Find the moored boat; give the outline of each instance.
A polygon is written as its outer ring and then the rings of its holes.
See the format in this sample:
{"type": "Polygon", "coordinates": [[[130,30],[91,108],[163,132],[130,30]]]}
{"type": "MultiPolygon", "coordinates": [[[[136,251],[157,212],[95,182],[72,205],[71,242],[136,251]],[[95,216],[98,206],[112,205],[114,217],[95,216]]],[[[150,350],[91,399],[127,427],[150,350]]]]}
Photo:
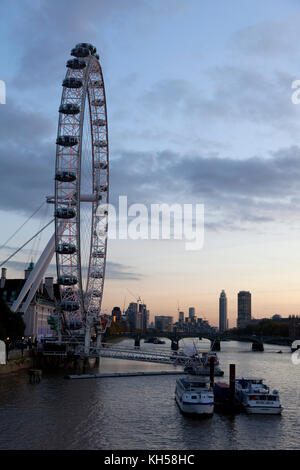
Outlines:
{"type": "Polygon", "coordinates": [[[155,337],[151,337],[149,338],[144,340],[144,343],[159,344],[165,344],[165,341],[158,339],[160,338],[155,337]]]}
{"type": "Polygon", "coordinates": [[[269,387],[263,383],[263,379],[251,378],[244,378],[235,380],[235,389],[236,397],[247,413],[252,414],[280,414],[282,411],[279,395],[279,391],[275,390],[271,393],[269,387]]]}
{"type": "Polygon", "coordinates": [[[182,413],[209,416],[213,416],[214,406],[214,397],[213,390],[210,388],[209,379],[202,377],[188,377],[181,378],[176,380],[175,399],[182,413]]]}
{"type": "Polygon", "coordinates": [[[198,375],[209,376],[210,374],[210,362],[212,357],[214,364],[214,376],[223,376],[225,371],[222,371],[219,365],[218,355],[214,352],[203,352],[201,355],[199,354],[194,355],[186,365],[184,371],[194,375],[198,375]]]}

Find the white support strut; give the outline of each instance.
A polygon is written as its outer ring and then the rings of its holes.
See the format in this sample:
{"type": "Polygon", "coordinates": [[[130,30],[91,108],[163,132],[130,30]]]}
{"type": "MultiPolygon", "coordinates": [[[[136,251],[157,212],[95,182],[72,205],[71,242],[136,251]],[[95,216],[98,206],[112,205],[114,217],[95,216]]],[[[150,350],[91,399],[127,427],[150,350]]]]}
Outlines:
{"type": "MultiPolygon", "coordinates": [[[[23,287],[18,297],[13,304],[11,308],[12,311],[15,312],[19,309],[20,305],[28,292],[31,289],[29,296],[33,298],[47,268],[54,254],[55,250],[55,234],[53,234],[50,239],[34,268],[30,274],[23,287]],[[30,288],[34,285],[35,289],[30,288]]],[[[29,302],[27,306],[28,308],[29,302]]],[[[24,312],[26,311],[22,309],[24,312]]]]}
{"type": "Polygon", "coordinates": [[[20,310],[21,312],[26,313],[27,310],[35,294],[38,289],[43,278],[53,257],[54,253],[54,249],[49,252],[49,256],[48,257],[43,264],[43,265],[40,270],[39,274],[35,281],[33,283],[26,299],[20,310]]]}

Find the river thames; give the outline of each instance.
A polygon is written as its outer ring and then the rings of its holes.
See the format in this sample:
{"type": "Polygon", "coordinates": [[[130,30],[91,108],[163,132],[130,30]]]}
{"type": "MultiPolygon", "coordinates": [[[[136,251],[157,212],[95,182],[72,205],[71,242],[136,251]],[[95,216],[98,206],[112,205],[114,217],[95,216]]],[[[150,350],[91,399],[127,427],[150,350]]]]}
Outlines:
{"type": "MultiPolygon", "coordinates": [[[[0,449],[82,449],[121,450],[134,449],[157,450],[175,450],[260,449],[300,449],[300,365],[294,365],[291,360],[290,347],[265,345],[265,352],[251,352],[251,343],[221,342],[222,351],[218,353],[221,368],[226,372],[224,376],[215,380],[228,382],[229,363],[236,363],[236,377],[248,376],[264,378],[269,388],[279,390],[283,411],[281,416],[250,415],[242,414],[231,416],[215,413],[211,419],[195,419],[181,414],[174,399],[176,376],[154,376],[75,380],[66,380],[63,373],[44,373],[41,383],[35,385],[29,384],[27,371],[0,377],[0,449]]],[[[172,370],[173,366],[111,359],[101,359],[101,372],[172,370]]],[[[197,347],[202,351],[209,350],[210,342],[197,340],[197,347]]],[[[145,345],[141,342],[142,347],[170,349],[170,343],[168,339],[164,346],[145,345]]],[[[132,345],[134,340],[124,340],[123,345],[132,345]]],[[[185,340],[185,345],[192,344],[192,340],[185,340]]]]}

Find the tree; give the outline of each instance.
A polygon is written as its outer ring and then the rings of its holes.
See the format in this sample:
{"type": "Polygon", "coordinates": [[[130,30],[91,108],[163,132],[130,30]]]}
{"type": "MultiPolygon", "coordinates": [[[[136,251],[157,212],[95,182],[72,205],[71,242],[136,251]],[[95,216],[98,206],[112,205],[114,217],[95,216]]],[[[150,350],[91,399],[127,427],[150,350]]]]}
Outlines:
{"type": "Polygon", "coordinates": [[[8,336],[13,342],[23,337],[24,336],[25,324],[22,317],[19,313],[12,312],[4,300],[0,296],[0,339],[5,340],[8,336]]]}
{"type": "Polygon", "coordinates": [[[107,336],[112,335],[125,333],[126,329],[125,330],[125,326],[123,322],[115,322],[117,323],[112,322],[110,327],[107,330],[107,336]]]}
{"type": "Polygon", "coordinates": [[[245,328],[241,329],[233,328],[235,329],[230,330],[232,334],[239,335],[251,335],[255,334],[257,336],[273,336],[288,337],[289,333],[288,324],[284,322],[276,321],[269,319],[263,319],[255,324],[248,324],[245,328]]]}

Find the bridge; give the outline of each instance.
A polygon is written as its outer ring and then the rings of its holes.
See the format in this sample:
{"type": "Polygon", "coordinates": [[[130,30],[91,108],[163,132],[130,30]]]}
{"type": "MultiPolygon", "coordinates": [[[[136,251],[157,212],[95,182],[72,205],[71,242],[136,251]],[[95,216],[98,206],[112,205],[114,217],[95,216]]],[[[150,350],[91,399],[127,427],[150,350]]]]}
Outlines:
{"type": "Polygon", "coordinates": [[[188,333],[190,332],[180,332],[176,331],[172,332],[154,332],[146,331],[144,332],[121,333],[117,335],[107,336],[105,338],[116,338],[125,337],[133,338],[135,347],[140,347],[141,339],[149,339],[150,337],[167,338],[171,341],[171,349],[174,351],[178,351],[180,341],[187,338],[208,339],[211,343],[211,351],[221,351],[221,341],[231,341],[248,342],[252,343],[252,351],[264,351],[264,344],[272,344],[290,346],[296,338],[272,336],[238,335],[229,332],[217,333],[203,331],[188,333]]]}
{"type": "MultiPolygon", "coordinates": [[[[193,359],[183,353],[179,349],[179,342],[185,338],[190,338],[192,337],[201,339],[204,337],[211,341],[211,351],[218,351],[221,349],[220,344],[221,340],[226,340],[247,341],[252,342],[252,351],[264,351],[263,341],[274,343],[280,342],[280,338],[268,337],[239,336],[227,334],[210,336],[206,334],[201,336],[198,334],[193,335],[187,334],[159,333],[155,336],[171,339],[171,352],[164,348],[146,349],[140,347],[141,338],[146,338],[150,336],[149,332],[137,332],[114,335],[109,338],[132,338],[133,342],[132,346],[124,346],[124,344],[117,344],[104,342],[99,345],[95,340],[91,345],[88,357],[96,359],[96,365],[99,365],[101,357],[108,358],[162,364],[178,365],[184,367],[190,364],[193,359]]],[[[47,364],[54,366],[64,363],[66,368],[75,368],[85,371],[89,368],[88,361],[85,355],[83,338],[79,337],[75,340],[74,336],[72,344],[69,339],[63,340],[58,344],[56,340],[48,340],[43,346],[40,352],[47,364]]],[[[285,345],[289,345],[292,340],[291,338],[281,338],[285,345]]]]}

